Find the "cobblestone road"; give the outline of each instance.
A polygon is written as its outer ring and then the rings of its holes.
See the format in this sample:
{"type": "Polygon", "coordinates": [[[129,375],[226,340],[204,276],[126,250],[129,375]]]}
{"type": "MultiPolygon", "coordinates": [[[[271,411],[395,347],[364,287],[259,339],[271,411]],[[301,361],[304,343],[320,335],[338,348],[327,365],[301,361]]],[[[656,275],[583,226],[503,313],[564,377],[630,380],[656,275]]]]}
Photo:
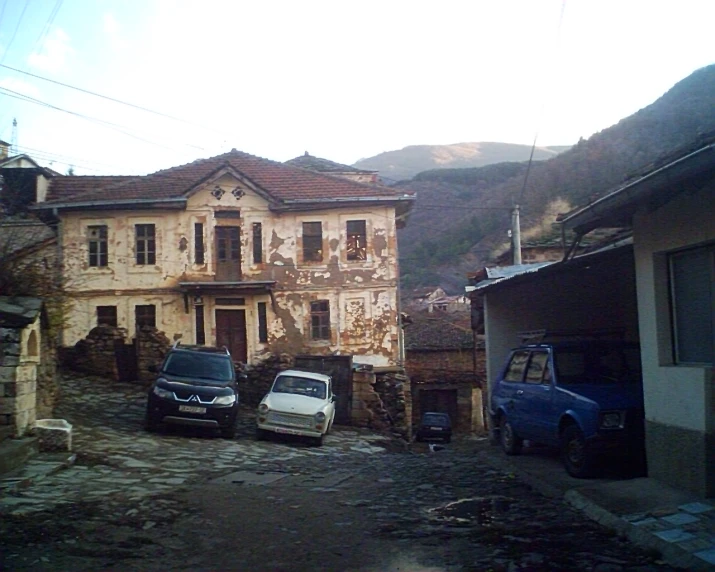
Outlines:
{"type": "MultiPolygon", "coordinates": [[[[407,445],[364,430],[337,427],[320,448],[294,440],[255,441],[253,412],[242,411],[238,437],[228,441],[203,432],[181,429],[150,435],[141,430],[146,390],[130,384],[104,384],[101,380],[75,379],[64,381],[61,403],[55,415],[72,423],[76,463],[29,483],[21,478],[5,480],[0,495],[0,569],[5,570],[157,570],[166,569],[303,570],[599,570],[674,570],[650,554],[643,553],[562,503],[536,493],[514,475],[490,467],[485,459],[496,452],[483,440],[463,439],[432,453],[426,445],[407,445]]],[[[43,456],[27,467],[27,471],[57,469],[43,456]]]]}

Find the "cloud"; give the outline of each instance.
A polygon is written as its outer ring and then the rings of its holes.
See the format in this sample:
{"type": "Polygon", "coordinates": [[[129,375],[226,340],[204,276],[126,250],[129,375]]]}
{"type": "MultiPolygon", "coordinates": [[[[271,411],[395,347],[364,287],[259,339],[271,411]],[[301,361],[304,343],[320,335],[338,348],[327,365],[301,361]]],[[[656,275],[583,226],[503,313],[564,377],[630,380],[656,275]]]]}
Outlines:
{"type": "Polygon", "coordinates": [[[64,68],[68,58],[75,51],[70,45],[70,38],[61,28],[54,28],[44,41],[40,49],[39,53],[32,53],[28,58],[28,66],[44,71],[55,73],[60,71],[64,68]]]}
{"type": "Polygon", "coordinates": [[[18,78],[6,77],[1,79],[0,80],[0,88],[2,88],[28,96],[36,98],[40,97],[40,92],[37,87],[18,78]]]}
{"type": "Polygon", "coordinates": [[[111,48],[115,52],[123,52],[129,45],[122,33],[119,21],[110,12],[103,15],[103,30],[111,48]]]}

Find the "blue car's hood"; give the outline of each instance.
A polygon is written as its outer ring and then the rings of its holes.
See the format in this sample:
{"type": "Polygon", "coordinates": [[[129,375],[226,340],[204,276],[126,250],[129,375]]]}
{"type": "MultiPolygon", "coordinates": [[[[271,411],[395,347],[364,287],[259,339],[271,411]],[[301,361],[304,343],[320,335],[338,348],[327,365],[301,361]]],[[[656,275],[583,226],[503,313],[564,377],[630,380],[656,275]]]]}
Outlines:
{"type": "Polygon", "coordinates": [[[560,385],[561,388],[574,394],[582,396],[591,400],[598,404],[601,410],[612,409],[643,408],[644,404],[643,399],[643,391],[642,384],[638,383],[624,383],[584,384],[565,385],[560,385]]]}

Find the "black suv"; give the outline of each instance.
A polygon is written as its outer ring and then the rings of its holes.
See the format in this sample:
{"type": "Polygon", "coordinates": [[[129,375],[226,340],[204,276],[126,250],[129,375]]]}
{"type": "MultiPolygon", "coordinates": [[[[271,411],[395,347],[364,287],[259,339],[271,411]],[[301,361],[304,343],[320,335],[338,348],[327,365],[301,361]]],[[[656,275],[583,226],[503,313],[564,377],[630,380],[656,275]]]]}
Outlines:
{"type": "Polygon", "coordinates": [[[160,368],[152,369],[159,374],[153,383],[148,396],[145,424],[146,431],[155,432],[161,423],[187,425],[219,429],[223,438],[234,438],[236,431],[236,421],[239,405],[239,395],[235,367],[228,349],[202,346],[179,345],[178,341],[167,354],[160,368]]]}

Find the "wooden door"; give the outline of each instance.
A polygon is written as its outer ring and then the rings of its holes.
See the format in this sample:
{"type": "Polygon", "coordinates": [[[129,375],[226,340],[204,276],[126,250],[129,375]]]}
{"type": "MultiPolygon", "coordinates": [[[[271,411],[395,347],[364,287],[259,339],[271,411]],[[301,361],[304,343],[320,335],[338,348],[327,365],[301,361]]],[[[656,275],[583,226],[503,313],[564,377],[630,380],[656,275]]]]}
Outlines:
{"type": "Polygon", "coordinates": [[[215,310],[216,328],[216,343],[219,347],[223,346],[227,347],[231,354],[234,361],[247,362],[247,342],[245,310],[215,310]]]}
{"type": "Polygon", "coordinates": [[[241,280],[241,256],[240,233],[240,227],[236,226],[219,226],[215,228],[216,234],[216,262],[217,266],[216,281],[237,281],[241,280]]]}

